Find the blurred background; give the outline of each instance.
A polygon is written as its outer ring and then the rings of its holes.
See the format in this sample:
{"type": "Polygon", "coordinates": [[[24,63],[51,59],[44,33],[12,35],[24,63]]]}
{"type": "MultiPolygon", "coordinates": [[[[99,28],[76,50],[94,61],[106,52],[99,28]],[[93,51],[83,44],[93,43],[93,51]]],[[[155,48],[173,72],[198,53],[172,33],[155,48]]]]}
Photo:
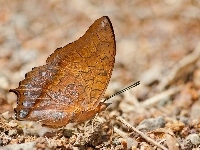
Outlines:
{"type": "MultiPolygon", "coordinates": [[[[86,0],[82,1],[78,0],[51,0],[47,1],[33,0],[21,0],[17,1],[5,0],[0,0],[0,114],[9,111],[13,116],[13,108],[16,107],[16,95],[13,93],[8,93],[9,89],[17,88],[19,83],[32,68],[44,65],[48,56],[53,53],[56,48],[62,47],[76,40],[81,37],[93,22],[97,19],[103,16],[108,16],[113,24],[116,40],[116,60],[112,76],[108,87],[105,96],[109,96],[135,82],[139,80],[141,84],[134,88],[109,100],[112,104],[108,109],[110,119],[113,116],[121,116],[133,126],[137,125],[144,119],[162,116],[166,122],[165,127],[176,133],[182,133],[180,137],[185,137],[191,133],[199,133],[200,120],[193,124],[193,120],[200,119],[200,102],[198,101],[200,96],[200,45],[199,41],[200,37],[200,1],[198,0],[126,0],[86,0]],[[157,95],[159,97],[154,97],[157,101],[151,107],[150,98],[157,95]],[[169,92],[165,94],[165,91],[172,87],[176,87],[169,92]],[[159,98],[160,91],[163,97],[161,101],[159,98]],[[184,87],[181,91],[177,85],[184,87]],[[191,131],[188,130],[191,126],[191,131]]],[[[108,118],[109,123],[116,124],[123,129],[125,128],[114,119],[111,122],[108,118]]],[[[8,145],[7,133],[12,126],[5,130],[4,139],[8,145]]],[[[9,119],[1,119],[2,122],[8,122],[9,119]]],[[[13,137],[13,143],[21,143],[16,141],[13,137]]],[[[15,131],[21,131],[21,127],[15,131]]],[[[24,130],[24,134],[29,132],[24,130]]],[[[176,143],[172,144],[176,147],[176,143]]],[[[103,117],[108,117],[108,114],[103,117]]],[[[171,142],[176,140],[172,139],[171,142]]]]}
{"type": "Polygon", "coordinates": [[[8,93],[8,89],[18,87],[19,82],[24,78],[26,73],[34,67],[44,65],[47,58],[57,48],[62,47],[82,36],[89,27],[94,21],[102,16],[108,16],[113,24],[116,40],[117,49],[115,66],[111,80],[107,90],[106,95],[110,95],[116,92],[138,80],[141,80],[141,86],[137,88],[143,95],[154,89],[148,89],[146,85],[151,85],[158,82],[167,76],[171,68],[187,55],[193,52],[199,41],[200,33],[200,1],[196,0],[172,0],[164,1],[154,0],[150,1],[136,0],[113,0],[109,1],[103,0],[97,1],[93,0],[81,1],[77,0],[71,1],[58,0],[60,1],[51,0],[49,1],[29,0],[13,1],[1,0],[0,4],[0,93],[1,113],[7,110],[12,111],[16,104],[16,96],[12,93],[8,93]]]}

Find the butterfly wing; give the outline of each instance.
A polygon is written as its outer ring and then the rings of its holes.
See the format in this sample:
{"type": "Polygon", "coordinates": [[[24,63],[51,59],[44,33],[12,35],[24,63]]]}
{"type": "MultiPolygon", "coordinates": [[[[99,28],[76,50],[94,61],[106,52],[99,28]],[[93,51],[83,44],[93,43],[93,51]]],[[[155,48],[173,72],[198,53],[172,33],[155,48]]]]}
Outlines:
{"type": "Polygon", "coordinates": [[[94,22],[82,37],[76,41],[71,44],[69,44],[62,48],[61,50],[59,49],[54,53],[47,59],[47,64],[58,66],[72,73],[84,88],[85,93],[79,96],[79,100],[78,104],[81,105],[84,103],[84,107],[88,109],[97,106],[99,102],[101,97],[102,97],[110,79],[114,65],[116,50],[115,38],[113,28],[111,23],[108,17],[102,17],[94,22]]]}
{"type": "Polygon", "coordinates": [[[34,68],[33,70],[26,74],[25,79],[21,81],[19,87],[9,91],[17,93],[18,99],[18,104],[16,109],[15,107],[16,117],[19,120],[30,120],[39,121],[45,124],[55,124],[60,121],[61,124],[67,124],[74,117],[76,113],[93,109],[98,105],[105,90],[109,82],[114,64],[114,59],[116,51],[115,48],[115,41],[113,29],[110,21],[108,17],[102,17],[94,22],[82,37],[76,41],[56,50],[47,60],[47,64],[46,65],[34,68]]]}

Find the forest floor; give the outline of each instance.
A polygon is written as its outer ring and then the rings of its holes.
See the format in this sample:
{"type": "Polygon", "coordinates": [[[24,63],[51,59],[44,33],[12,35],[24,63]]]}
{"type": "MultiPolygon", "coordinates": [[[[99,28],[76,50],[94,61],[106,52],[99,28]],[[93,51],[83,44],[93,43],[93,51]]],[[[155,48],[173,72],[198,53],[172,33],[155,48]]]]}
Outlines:
{"type": "Polygon", "coordinates": [[[127,0],[109,1],[94,1],[90,0],[84,1],[48,1],[30,0],[12,1],[0,0],[0,7],[0,115],[0,149],[6,150],[53,149],[71,149],[73,150],[84,149],[90,150],[95,149],[121,150],[126,149],[136,150],[143,149],[195,150],[200,149],[200,30],[200,3],[198,0],[172,1],[147,1],[141,0],[131,1],[127,0]],[[69,124],[65,127],[58,129],[51,129],[46,127],[42,127],[40,123],[28,121],[16,121],[13,109],[17,107],[17,98],[15,94],[8,91],[11,89],[18,88],[19,83],[32,68],[44,65],[49,55],[53,53],[56,48],[62,47],[76,40],[83,35],[90,25],[101,16],[108,16],[112,23],[114,29],[116,40],[116,51],[115,64],[111,78],[107,89],[104,98],[109,96],[140,80],[140,85],[110,99],[106,102],[112,103],[106,110],[97,115],[92,119],[85,122],[75,124],[69,124]]]}

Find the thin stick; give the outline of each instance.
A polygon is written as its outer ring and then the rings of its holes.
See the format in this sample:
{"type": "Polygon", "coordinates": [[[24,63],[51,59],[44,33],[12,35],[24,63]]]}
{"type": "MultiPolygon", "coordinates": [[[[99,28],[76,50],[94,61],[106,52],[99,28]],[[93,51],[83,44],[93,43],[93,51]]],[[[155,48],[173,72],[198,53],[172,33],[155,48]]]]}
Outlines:
{"type": "Polygon", "coordinates": [[[125,125],[129,128],[133,130],[133,131],[137,133],[148,142],[164,150],[168,150],[168,149],[160,144],[154,140],[145,135],[145,134],[134,127],[132,126],[126,121],[121,117],[116,117],[116,119],[123,123],[125,125]]]}
{"type": "Polygon", "coordinates": [[[131,146],[137,147],[138,146],[138,142],[134,139],[130,137],[129,136],[128,134],[115,127],[114,128],[114,132],[118,134],[118,135],[127,140],[127,147],[133,147],[131,146]]]}
{"type": "Polygon", "coordinates": [[[177,86],[179,87],[174,87],[165,91],[150,98],[146,99],[146,100],[139,103],[139,105],[134,105],[136,106],[131,105],[124,110],[124,112],[131,112],[129,111],[139,112],[141,113],[142,112],[146,109],[156,105],[158,103],[164,99],[181,91],[182,87],[183,86],[177,86]]]}
{"type": "Polygon", "coordinates": [[[182,69],[183,71],[186,67],[194,65],[199,59],[200,57],[200,42],[199,42],[196,47],[194,51],[190,54],[189,54],[185,57],[182,59],[177,63],[170,69],[170,72],[168,76],[163,78],[162,79],[157,88],[161,91],[162,90],[168,85],[172,83],[172,81],[174,81],[180,74],[182,69]]]}
{"type": "Polygon", "coordinates": [[[128,138],[127,134],[119,129],[115,127],[114,128],[114,132],[118,134],[120,136],[125,139],[128,138]]]}
{"type": "Polygon", "coordinates": [[[156,95],[153,97],[149,98],[144,101],[140,103],[142,107],[147,108],[152,106],[153,105],[154,105],[163,99],[174,94],[178,92],[182,89],[182,86],[177,86],[179,87],[175,87],[165,91],[161,93],[156,95]]]}

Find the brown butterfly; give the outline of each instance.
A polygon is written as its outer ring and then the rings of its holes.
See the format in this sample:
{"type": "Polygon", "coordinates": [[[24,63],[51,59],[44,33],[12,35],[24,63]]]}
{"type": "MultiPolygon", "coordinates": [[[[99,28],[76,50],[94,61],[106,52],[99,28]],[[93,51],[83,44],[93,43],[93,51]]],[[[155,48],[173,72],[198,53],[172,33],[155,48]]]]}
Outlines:
{"type": "Polygon", "coordinates": [[[81,38],[61,48],[56,49],[54,53],[47,58],[46,65],[34,68],[25,75],[25,79],[20,82],[18,88],[9,90],[18,96],[17,102],[18,104],[15,110],[17,120],[39,121],[44,125],[54,128],[61,127],[71,122],[80,122],[85,121],[95,116],[95,114],[100,112],[106,108],[108,104],[100,102],[104,94],[110,79],[114,65],[115,60],[116,48],[114,31],[110,20],[107,16],[103,16],[95,21],[81,38]]]}

